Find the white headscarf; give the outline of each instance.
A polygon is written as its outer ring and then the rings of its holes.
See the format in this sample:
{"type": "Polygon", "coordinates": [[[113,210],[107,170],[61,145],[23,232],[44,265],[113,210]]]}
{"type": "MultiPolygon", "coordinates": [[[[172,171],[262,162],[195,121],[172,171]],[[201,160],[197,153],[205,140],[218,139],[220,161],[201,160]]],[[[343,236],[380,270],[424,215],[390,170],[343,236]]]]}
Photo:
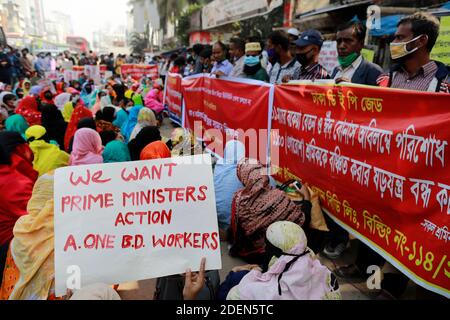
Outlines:
{"type": "Polygon", "coordinates": [[[55,101],[55,104],[59,110],[62,110],[66,104],[70,101],[71,97],[71,94],[69,93],[62,93],[57,96],[56,97],[54,101],[55,101]]]}

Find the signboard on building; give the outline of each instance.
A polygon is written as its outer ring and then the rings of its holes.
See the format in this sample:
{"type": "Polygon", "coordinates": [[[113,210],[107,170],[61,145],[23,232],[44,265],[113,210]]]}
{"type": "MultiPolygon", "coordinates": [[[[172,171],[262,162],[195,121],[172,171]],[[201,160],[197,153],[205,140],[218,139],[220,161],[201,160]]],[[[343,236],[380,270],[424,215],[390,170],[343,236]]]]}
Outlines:
{"type": "Polygon", "coordinates": [[[241,20],[263,15],[270,13],[274,9],[282,5],[284,1],[280,0],[254,0],[250,1],[234,0],[216,0],[206,5],[202,10],[202,26],[204,30],[235,22],[241,20]]]}

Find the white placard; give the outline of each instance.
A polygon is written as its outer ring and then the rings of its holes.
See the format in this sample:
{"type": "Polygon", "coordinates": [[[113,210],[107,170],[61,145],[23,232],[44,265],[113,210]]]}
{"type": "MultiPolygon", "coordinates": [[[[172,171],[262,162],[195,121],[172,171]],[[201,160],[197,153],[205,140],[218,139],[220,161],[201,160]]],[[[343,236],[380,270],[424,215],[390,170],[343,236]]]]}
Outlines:
{"type": "Polygon", "coordinates": [[[209,155],[190,156],[159,160],[69,167],[58,169],[55,174],[55,264],[56,296],[66,295],[66,289],[70,283],[80,283],[82,287],[96,283],[117,284],[184,273],[188,267],[198,272],[202,256],[207,258],[207,270],[218,270],[222,267],[211,159],[209,155]]]}
{"type": "Polygon", "coordinates": [[[338,59],[337,42],[335,41],[325,41],[323,44],[319,57],[319,64],[321,64],[327,71],[330,75],[333,71],[339,64],[338,59]]]}

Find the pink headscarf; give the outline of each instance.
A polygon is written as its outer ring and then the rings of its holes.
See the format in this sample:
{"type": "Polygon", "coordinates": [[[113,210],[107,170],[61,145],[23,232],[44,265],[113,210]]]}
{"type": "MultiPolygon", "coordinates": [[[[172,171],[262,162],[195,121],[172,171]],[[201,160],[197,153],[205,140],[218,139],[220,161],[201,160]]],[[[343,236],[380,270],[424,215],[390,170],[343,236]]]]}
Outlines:
{"type": "Polygon", "coordinates": [[[103,163],[102,153],[104,149],[100,135],[94,130],[89,128],[83,128],[78,130],[77,130],[74,137],[73,148],[70,159],[70,165],[73,166],[79,165],[98,164],[103,163]]]}

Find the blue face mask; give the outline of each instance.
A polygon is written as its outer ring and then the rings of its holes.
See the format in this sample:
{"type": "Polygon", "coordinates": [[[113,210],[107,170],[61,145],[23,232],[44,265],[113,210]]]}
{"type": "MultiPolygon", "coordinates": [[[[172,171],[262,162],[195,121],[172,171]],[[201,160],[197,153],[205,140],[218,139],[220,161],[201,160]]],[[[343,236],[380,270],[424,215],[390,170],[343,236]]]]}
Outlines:
{"type": "Polygon", "coordinates": [[[259,56],[246,56],[244,60],[244,64],[250,66],[255,66],[260,63],[260,59],[259,56]]]}

